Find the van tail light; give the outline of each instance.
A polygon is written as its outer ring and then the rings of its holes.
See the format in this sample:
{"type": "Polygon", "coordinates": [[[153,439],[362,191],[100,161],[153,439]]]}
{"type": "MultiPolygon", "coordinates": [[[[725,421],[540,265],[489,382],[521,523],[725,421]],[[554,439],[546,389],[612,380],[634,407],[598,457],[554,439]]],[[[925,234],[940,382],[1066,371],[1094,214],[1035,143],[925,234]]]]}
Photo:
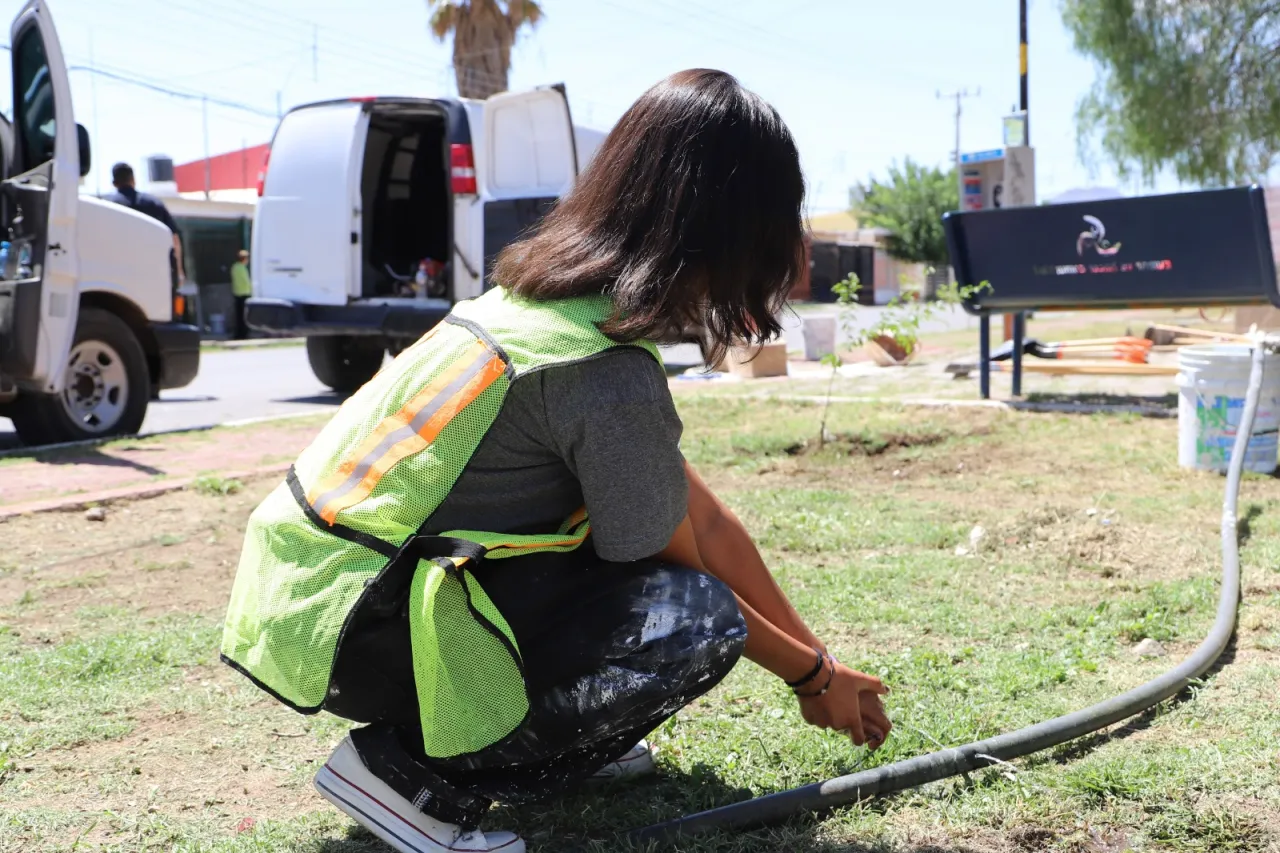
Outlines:
{"type": "Polygon", "coordinates": [[[477,184],[472,145],[452,144],[450,147],[452,192],[456,195],[472,195],[477,194],[477,184]]]}
{"type": "Polygon", "coordinates": [[[269,148],[264,156],[264,160],[261,168],[258,174],[257,179],[256,189],[258,197],[262,197],[264,193],[264,187],[270,156],[270,150],[269,148]]]}
{"type": "Polygon", "coordinates": [[[175,319],[180,320],[185,317],[186,309],[186,303],[185,296],[181,294],[175,294],[173,301],[173,313],[175,319]]]}

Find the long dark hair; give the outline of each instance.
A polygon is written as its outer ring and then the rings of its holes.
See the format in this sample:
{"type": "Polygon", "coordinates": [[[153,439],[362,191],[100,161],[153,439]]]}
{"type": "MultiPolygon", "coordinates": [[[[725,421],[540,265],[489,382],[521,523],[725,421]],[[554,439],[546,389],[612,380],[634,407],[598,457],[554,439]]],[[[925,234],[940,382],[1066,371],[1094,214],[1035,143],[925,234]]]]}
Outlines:
{"type": "Polygon", "coordinates": [[[622,116],[572,190],[548,214],[532,235],[509,246],[498,256],[493,281],[524,297],[541,301],[602,292],[613,298],[617,311],[600,329],[615,340],[668,340],[690,326],[704,329],[714,361],[736,340],[764,341],[781,331],[777,317],[804,264],[802,213],[805,185],[794,140],[775,109],[724,72],[696,68],[674,74],[647,91],[622,116]]]}

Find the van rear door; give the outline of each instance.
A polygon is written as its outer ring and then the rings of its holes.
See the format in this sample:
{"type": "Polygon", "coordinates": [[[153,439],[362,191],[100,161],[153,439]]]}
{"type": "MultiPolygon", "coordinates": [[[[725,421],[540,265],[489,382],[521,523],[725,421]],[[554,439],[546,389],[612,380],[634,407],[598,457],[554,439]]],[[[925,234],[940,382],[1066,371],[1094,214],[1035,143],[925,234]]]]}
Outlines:
{"type": "Polygon", "coordinates": [[[495,95],[484,102],[483,144],[477,159],[477,175],[484,198],[484,280],[488,286],[493,261],[501,250],[539,220],[556,199],[572,187],[578,170],[574,132],[567,100],[561,87],[546,87],[530,91],[495,95]]]}
{"type": "Polygon", "coordinates": [[[574,132],[567,101],[560,88],[547,87],[525,92],[501,94],[491,97],[484,103],[485,147],[481,172],[487,196],[494,199],[557,197],[570,189],[577,174],[577,163],[574,132]]]}
{"type": "Polygon", "coordinates": [[[30,0],[11,24],[12,79],[14,112],[14,167],[18,174],[4,182],[6,225],[12,232],[12,246],[0,300],[0,369],[50,393],[61,390],[78,315],[78,265],[75,253],[80,163],[80,138],[74,115],[67,71],[53,21],[43,0],[30,0]]]}
{"type": "Polygon", "coordinates": [[[287,300],[304,304],[341,305],[361,295],[358,268],[360,231],[360,172],[369,121],[366,102],[358,101],[334,101],[297,108],[284,115],[272,141],[268,165],[256,212],[253,236],[254,296],[287,300]]]}

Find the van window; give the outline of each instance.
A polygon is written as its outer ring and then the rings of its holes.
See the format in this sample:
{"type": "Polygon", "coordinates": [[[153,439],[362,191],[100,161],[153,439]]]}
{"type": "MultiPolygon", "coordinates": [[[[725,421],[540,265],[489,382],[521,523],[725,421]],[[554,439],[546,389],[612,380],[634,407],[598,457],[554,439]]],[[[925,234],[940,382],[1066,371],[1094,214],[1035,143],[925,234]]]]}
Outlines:
{"type": "Polygon", "coordinates": [[[53,159],[55,147],[55,106],[53,86],[42,37],[38,28],[32,25],[21,34],[14,49],[16,79],[14,88],[15,96],[15,128],[18,139],[18,151],[21,155],[23,169],[27,170],[53,159]]]}

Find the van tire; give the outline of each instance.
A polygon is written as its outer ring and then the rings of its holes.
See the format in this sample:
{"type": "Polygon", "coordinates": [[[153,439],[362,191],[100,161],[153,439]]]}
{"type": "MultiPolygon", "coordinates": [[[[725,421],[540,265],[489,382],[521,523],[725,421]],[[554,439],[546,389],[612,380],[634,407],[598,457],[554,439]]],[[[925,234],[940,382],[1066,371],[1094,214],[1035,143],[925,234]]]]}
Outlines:
{"type": "Polygon", "coordinates": [[[314,374],[319,381],[339,393],[353,392],[370,380],[380,369],[385,355],[386,343],[380,337],[346,336],[311,336],[306,339],[307,355],[314,374]]]}
{"type": "Polygon", "coordinates": [[[23,393],[13,403],[10,415],[19,438],[25,445],[36,445],[104,438],[138,433],[145,418],[152,384],[144,350],[129,326],[118,316],[102,308],[83,307],[80,311],[67,369],[78,376],[58,395],[23,393]]]}

